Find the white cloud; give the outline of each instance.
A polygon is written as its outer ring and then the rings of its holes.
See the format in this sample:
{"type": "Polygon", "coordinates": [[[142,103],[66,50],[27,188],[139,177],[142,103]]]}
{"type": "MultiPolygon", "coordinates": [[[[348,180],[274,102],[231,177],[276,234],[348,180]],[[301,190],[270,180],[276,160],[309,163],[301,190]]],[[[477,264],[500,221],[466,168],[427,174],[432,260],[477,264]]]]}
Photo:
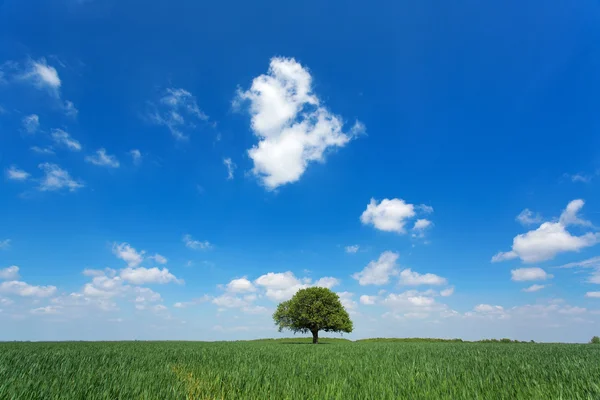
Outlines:
{"type": "Polygon", "coordinates": [[[223,295],[216,297],[211,302],[219,307],[228,308],[240,308],[249,306],[249,303],[243,299],[230,294],[223,294],[223,295]]]}
{"type": "Polygon", "coordinates": [[[107,299],[124,294],[130,287],[124,284],[123,278],[116,276],[98,275],[93,277],[91,282],[85,284],[82,293],[83,295],[94,298],[102,298],[107,299]]]}
{"type": "Polygon", "coordinates": [[[304,284],[298,279],[294,275],[291,271],[288,271],[283,273],[276,273],[270,272],[261,276],[255,280],[255,284],[265,289],[266,289],[266,296],[273,301],[282,301],[290,298],[299,290],[308,287],[308,284],[304,284]]]}
{"type": "Polygon", "coordinates": [[[120,244],[114,243],[112,249],[113,254],[117,256],[117,258],[121,259],[127,263],[128,267],[136,267],[143,262],[145,251],[141,251],[139,252],[128,243],[125,242],[120,244]]]}
{"type": "Polygon", "coordinates": [[[77,117],[79,111],[78,110],[75,106],[73,102],[66,100],[63,106],[63,110],[66,116],[74,118],[77,117]]]}
{"type": "Polygon", "coordinates": [[[587,183],[591,182],[592,178],[592,176],[584,174],[585,173],[568,174],[566,173],[562,175],[570,180],[575,183],[577,182],[586,183],[587,183]]]}
{"type": "Polygon", "coordinates": [[[397,266],[396,262],[400,254],[389,251],[386,251],[381,254],[378,260],[372,261],[361,271],[352,275],[354,279],[358,280],[360,285],[382,285],[388,283],[390,277],[398,274],[397,266]]]}
{"type": "Polygon", "coordinates": [[[133,149],[128,153],[131,155],[133,163],[136,165],[138,165],[141,163],[142,159],[142,155],[139,149],[133,149]]]}
{"type": "Polygon", "coordinates": [[[378,204],[376,200],[372,198],[366,209],[362,214],[360,218],[361,222],[366,225],[371,224],[378,230],[401,233],[405,233],[405,225],[407,220],[415,216],[415,205],[406,203],[403,199],[384,199],[378,204]]]}
{"type": "Polygon", "coordinates": [[[587,259],[582,261],[569,263],[557,268],[590,268],[594,270],[587,280],[587,283],[600,284],[600,257],[592,257],[594,258],[587,259]]]}
{"type": "Polygon", "coordinates": [[[530,225],[534,224],[541,223],[543,219],[539,213],[535,213],[535,214],[530,210],[526,208],[516,217],[516,220],[523,225],[530,225]]]}
{"type": "Polygon", "coordinates": [[[160,294],[156,292],[149,288],[139,287],[134,288],[135,299],[135,303],[140,304],[144,304],[158,302],[162,301],[162,298],[160,294]]]}
{"type": "Polygon", "coordinates": [[[352,313],[357,307],[357,303],[353,300],[353,296],[354,294],[350,292],[345,291],[343,292],[338,292],[337,294],[343,307],[350,313],[352,313]]]}
{"type": "Polygon", "coordinates": [[[125,280],[134,284],[139,285],[151,283],[158,284],[165,284],[170,282],[183,283],[183,281],[177,278],[166,268],[159,269],[158,267],[148,268],[141,267],[135,268],[129,267],[124,269],[120,272],[120,276],[125,280]]]}
{"type": "Polygon", "coordinates": [[[430,220],[424,219],[417,219],[414,225],[413,229],[416,230],[424,230],[432,225],[432,223],[430,220]]]}
{"type": "Polygon", "coordinates": [[[229,282],[226,287],[227,291],[234,293],[254,292],[257,290],[252,283],[244,277],[243,278],[235,279],[229,282]]]}
{"type": "Polygon", "coordinates": [[[19,278],[19,267],[14,265],[3,269],[0,269],[0,280],[15,280],[19,278]]]}
{"type": "Polygon", "coordinates": [[[580,199],[575,200],[571,201],[561,215],[559,221],[563,226],[573,225],[592,226],[591,222],[581,219],[577,215],[586,202],[580,199]]]}
{"type": "Polygon", "coordinates": [[[511,279],[514,281],[524,281],[541,280],[552,279],[553,275],[548,274],[542,269],[538,267],[534,267],[530,268],[522,268],[511,270],[511,279]]]}
{"type": "Polygon", "coordinates": [[[184,235],[183,240],[186,246],[187,247],[191,249],[198,250],[207,250],[213,248],[212,244],[207,241],[203,241],[205,242],[194,240],[189,234],[185,234],[187,235],[184,235]]]}
{"type": "Polygon", "coordinates": [[[54,155],[55,153],[51,147],[45,147],[33,146],[29,149],[32,151],[38,154],[50,155],[54,155]]]}
{"type": "Polygon", "coordinates": [[[0,240],[0,250],[8,249],[10,247],[11,239],[3,239],[5,240],[0,240]]]}
{"type": "Polygon", "coordinates": [[[346,246],[345,249],[346,253],[352,253],[350,254],[357,253],[360,247],[359,245],[349,245],[351,246],[346,246]]]}
{"type": "Polygon", "coordinates": [[[161,264],[165,264],[168,262],[167,258],[157,253],[153,256],[150,256],[147,258],[152,259],[157,263],[161,264]]]}
{"type": "Polygon", "coordinates": [[[22,120],[23,129],[28,133],[31,134],[36,133],[39,128],[40,124],[39,120],[39,116],[35,114],[30,114],[32,115],[25,116],[22,120]]]}
{"type": "Polygon", "coordinates": [[[484,304],[480,304],[475,307],[474,306],[474,311],[482,313],[503,313],[505,312],[503,307],[498,305],[492,306],[494,305],[484,304]]]}
{"type": "Polygon", "coordinates": [[[6,171],[6,175],[8,179],[13,180],[22,181],[26,180],[30,177],[29,173],[21,169],[20,169],[14,165],[11,165],[6,171]]]}
{"type": "Polygon", "coordinates": [[[435,303],[435,299],[430,296],[426,296],[415,291],[408,291],[398,294],[390,293],[381,303],[385,305],[397,310],[409,311],[418,308],[430,309],[435,303]]]}
{"type": "Polygon", "coordinates": [[[75,181],[66,170],[61,169],[58,165],[50,163],[43,163],[38,166],[43,170],[45,175],[41,180],[38,189],[41,191],[56,191],[65,188],[72,192],[84,186],[81,181],[75,181]]]}
{"type": "Polygon", "coordinates": [[[46,314],[44,315],[52,314],[56,314],[60,313],[63,307],[59,306],[46,306],[44,307],[36,308],[31,310],[32,315],[33,314],[46,314]]]}
{"type": "Polygon", "coordinates": [[[192,123],[186,122],[185,118],[189,116],[204,121],[208,121],[208,116],[200,110],[193,95],[184,89],[168,88],[159,103],[154,112],[149,114],[150,121],[158,125],[166,126],[174,137],[179,140],[187,140],[189,137],[181,131],[185,128],[189,128],[194,126],[192,123]]]}
{"type": "Polygon", "coordinates": [[[424,274],[420,274],[409,269],[404,269],[400,274],[400,284],[407,285],[417,286],[418,285],[443,285],[447,283],[446,279],[437,275],[429,273],[424,274]]]}
{"type": "Polygon", "coordinates": [[[596,291],[597,292],[587,292],[585,295],[585,297],[592,298],[600,298],[600,292],[596,291]]]}
{"type": "Polygon", "coordinates": [[[360,303],[366,305],[373,305],[376,303],[377,297],[378,296],[361,295],[359,299],[360,303]]]}
{"type": "Polygon", "coordinates": [[[329,288],[329,289],[340,284],[340,282],[337,278],[331,277],[323,277],[316,281],[313,286],[329,288]]]}
{"type": "Polygon", "coordinates": [[[55,68],[48,65],[45,59],[43,58],[37,61],[30,61],[26,71],[16,78],[23,80],[27,80],[31,82],[39,89],[48,89],[55,97],[59,97],[59,90],[61,85],[61,81],[55,68]]]}
{"type": "Polygon", "coordinates": [[[447,297],[451,296],[454,292],[454,287],[450,287],[450,288],[445,289],[439,292],[442,297],[447,297]]]}
{"type": "Polygon", "coordinates": [[[91,156],[86,156],[85,161],[98,166],[103,166],[113,168],[119,168],[120,164],[116,157],[112,155],[108,155],[103,147],[97,150],[95,155],[91,156]]]}
{"type": "Polygon", "coordinates": [[[534,284],[522,290],[524,292],[536,292],[546,287],[546,285],[545,285],[534,284]]]}
{"type": "MultiPolygon", "coordinates": [[[[324,155],[327,150],[345,146],[352,138],[342,131],[343,123],[339,117],[329,112],[320,102],[317,96],[312,93],[312,78],[308,70],[292,58],[280,58],[276,57],[271,59],[268,74],[255,77],[249,90],[239,91],[234,106],[246,101],[250,103],[251,128],[259,140],[258,144],[251,148],[248,153],[254,164],[252,172],[259,178],[267,189],[274,189],[282,185],[298,181],[310,163],[326,161],[324,155]]],[[[364,130],[364,125],[357,123],[352,130],[355,134],[364,130]]]]}
{"type": "Polygon", "coordinates": [[[579,236],[572,235],[566,230],[566,226],[573,225],[592,226],[589,222],[581,219],[577,217],[577,213],[583,206],[583,200],[573,200],[567,206],[561,215],[558,222],[546,222],[540,225],[538,229],[530,231],[524,234],[517,235],[513,240],[512,250],[507,252],[501,252],[497,254],[492,258],[492,262],[502,261],[512,259],[519,257],[524,262],[528,263],[544,261],[551,259],[559,253],[577,251],[595,245],[600,239],[600,233],[589,232],[579,236]]]}
{"type": "Polygon", "coordinates": [[[234,178],[234,172],[236,168],[236,164],[232,162],[231,158],[225,158],[223,161],[223,162],[227,169],[228,175],[227,179],[230,180],[234,178]]]}
{"type": "Polygon", "coordinates": [[[82,147],[78,140],[72,138],[69,133],[61,129],[53,129],[51,133],[51,137],[56,144],[63,146],[73,151],[81,151],[82,147]]]}
{"type": "Polygon", "coordinates": [[[25,297],[47,297],[52,295],[56,292],[57,288],[54,286],[37,286],[31,285],[21,281],[12,280],[0,283],[0,293],[17,295],[25,297]]]}

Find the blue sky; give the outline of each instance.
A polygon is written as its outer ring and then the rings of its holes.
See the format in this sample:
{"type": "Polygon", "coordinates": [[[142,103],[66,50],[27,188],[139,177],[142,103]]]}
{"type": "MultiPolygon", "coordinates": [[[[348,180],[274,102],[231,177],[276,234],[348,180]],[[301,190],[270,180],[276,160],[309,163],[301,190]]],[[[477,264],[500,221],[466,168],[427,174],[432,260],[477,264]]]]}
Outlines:
{"type": "Polygon", "coordinates": [[[411,336],[479,338],[498,337],[546,341],[586,341],[600,330],[600,17],[600,6],[594,1],[516,2],[483,5],[476,1],[362,4],[307,2],[293,7],[280,2],[229,3],[173,0],[167,3],[102,0],[4,1],[0,10],[0,340],[125,339],[238,339],[279,336],[270,318],[276,304],[303,287],[322,284],[337,292],[352,315],[356,330],[348,337],[411,336]]]}

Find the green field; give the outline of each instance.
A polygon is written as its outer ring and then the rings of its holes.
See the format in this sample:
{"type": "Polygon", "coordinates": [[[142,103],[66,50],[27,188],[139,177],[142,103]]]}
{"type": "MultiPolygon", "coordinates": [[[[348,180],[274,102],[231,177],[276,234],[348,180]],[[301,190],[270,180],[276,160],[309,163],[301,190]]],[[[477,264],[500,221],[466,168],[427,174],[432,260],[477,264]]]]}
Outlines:
{"type": "Polygon", "coordinates": [[[600,345],[411,342],[358,342],[325,340],[319,345],[311,345],[299,340],[242,342],[73,342],[51,343],[0,343],[0,399],[294,399],[569,399],[600,399],[600,345]]]}

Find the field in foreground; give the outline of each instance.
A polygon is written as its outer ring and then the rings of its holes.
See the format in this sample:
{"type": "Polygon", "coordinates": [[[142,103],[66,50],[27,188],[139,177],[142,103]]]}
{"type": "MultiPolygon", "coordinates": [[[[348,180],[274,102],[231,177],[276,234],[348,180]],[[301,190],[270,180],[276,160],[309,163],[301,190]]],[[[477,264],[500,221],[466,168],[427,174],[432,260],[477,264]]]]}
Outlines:
{"type": "Polygon", "coordinates": [[[600,346],[586,345],[548,344],[353,342],[333,341],[316,346],[299,341],[258,341],[254,342],[74,342],[52,343],[0,343],[0,399],[344,399],[600,399],[600,346]]]}

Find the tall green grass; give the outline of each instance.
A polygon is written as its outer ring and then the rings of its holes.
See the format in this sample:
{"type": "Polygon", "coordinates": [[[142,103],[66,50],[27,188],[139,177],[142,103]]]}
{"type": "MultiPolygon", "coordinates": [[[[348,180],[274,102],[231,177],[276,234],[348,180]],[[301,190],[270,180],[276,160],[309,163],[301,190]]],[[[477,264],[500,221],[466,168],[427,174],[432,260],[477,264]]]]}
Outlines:
{"type": "Polygon", "coordinates": [[[551,344],[396,342],[360,342],[332,341],[316,346],[293,341],[221,342],[212,343],[192,342],[122,342],[0,343],[0,399],[326,399],[569,399],[600,399],[600,346],[551,344]]]}

